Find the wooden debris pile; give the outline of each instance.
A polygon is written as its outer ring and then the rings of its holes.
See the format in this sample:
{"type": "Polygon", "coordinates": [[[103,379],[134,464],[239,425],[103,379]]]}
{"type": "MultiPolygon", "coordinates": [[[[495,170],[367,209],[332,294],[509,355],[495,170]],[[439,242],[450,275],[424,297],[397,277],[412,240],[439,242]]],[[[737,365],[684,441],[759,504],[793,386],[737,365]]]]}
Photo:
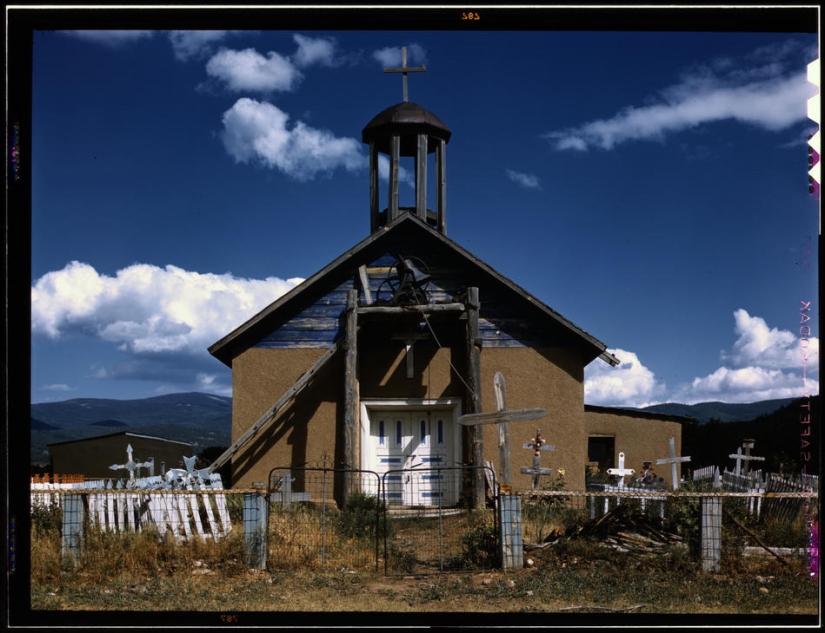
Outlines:
{"type": "Polygon", "coordinates": [[[625,504],[618,506],[599,518],[580,526],[572,526],[563,533],[555,531],[548,536],[545,543],[531,546],[525,543],[526,549],[542,548],[556,543],[563,538],[579,538],[591,536],[599,539],[620,551],[638,554],[655,553],[668,545],[681,542],[682,538],[663,529],[661,522],[625,504]]]}

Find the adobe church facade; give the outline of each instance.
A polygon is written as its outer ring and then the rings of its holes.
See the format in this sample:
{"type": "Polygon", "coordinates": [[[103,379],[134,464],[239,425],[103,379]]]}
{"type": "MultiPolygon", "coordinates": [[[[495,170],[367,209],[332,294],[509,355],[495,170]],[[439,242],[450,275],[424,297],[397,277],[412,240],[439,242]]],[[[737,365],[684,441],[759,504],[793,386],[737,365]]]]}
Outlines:
{"type": "MultiPolygon", "coordinates": [[[[499,372],[506,380],[506,409],[545,409],[543,419],[509,422],[512,488],[530,489],[532,478],[520,470],[533,464],[533,451],[522,448],[540,430],[553,451],[541,453],[542,466],[564,473],[565,490],[584,490],[586,464],[598,461],[603,468],[616,465],[618,452],[625,452],[625,465],[640,470],[642,461],[668,457],[668,438],[675,437],[677,454],[681,447],[681,425],[678,419],[584,405],[584,369],[590,362],[620,363],[603,344],[446,236],[446,146],[452,134],[443,122],[420,106],[406,100],[381,112],[363,129],[362,140],[370,146],[370,235],[209,348],[210,353],[233,370],[232,446],[212,468],[232,459],[232,487],[246,488],[267,480],[273,468],[328,465],[383,473],[390,468],[499,464],[499,440],[495,425],[459,425],[461,415],[495,411],[494,376],[499,372]],[[415,167],[415,207],[398,206],[400,158],[412,157],[415,167]],[[378,162],[383,153],[390,162],[386,209],[380,209],[378,162]],[[427,180],[435,191],[435,211],[427,209],[427,180]]],[[[670,467],[659,473],[669,482],[670,467]]],[[[466,491],[449,495],[456,502],[466,491]]]]}

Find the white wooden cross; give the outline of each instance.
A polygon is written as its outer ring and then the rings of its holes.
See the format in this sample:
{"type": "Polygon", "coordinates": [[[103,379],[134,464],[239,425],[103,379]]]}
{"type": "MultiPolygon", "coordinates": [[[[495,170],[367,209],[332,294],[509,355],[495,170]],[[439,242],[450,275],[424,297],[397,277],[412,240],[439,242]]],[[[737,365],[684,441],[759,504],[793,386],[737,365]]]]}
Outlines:
{"type": "Polygon", "coordinates": [[[619,485],[622,485],[624,481],[624,477],[630,475],[634,475],[636,471],[633,468],[624,468],[625,460],[625,454],[621,451],[618,456],[618,460],[619,464],[618,468],[610,468],[606,471],[608,475],[616,476],[619,477],[619,485]]]}
{"type": "Polygon", "coordinates": [[[671,437],[669,440],[670,458],[657,459],[656,464],[660,465],[669,463],[671,464],[672,484],[672,488],[674,491],[678,490],[678,486],[679,482],[677,474],[677,463],[684,462],[688,462],[691,460],[690,456],[681,457],[677,457],[675,453],[675,438],[671,437]]]}
{"type": "Polygon", "coordinates": [[[504,377],[500,372],[495,372],[494,383],[497,410],[495,412],[466,414],[459,417],[457,423],[464,426],[470,426],[496,423],[499,441],[500,483],[511,484],[511,474],[509,458],[509,439],[508,422],[513,421],[523,421],[539,419],[546,415],[546,410],[539,408],[512,410],[506,410],[506,393],[504,377]]]}
{"type": "Polygon", "coordinates": [[[134,482],[135,476],[134,474],[137,469],[144,467],[148,468],[154,464],[154,460],[141,463],[136,463],[133,459],[133,449],[129,443],[126,450],[128,458],[127,462],[121,465],[115,464],[111,465],[109,469],[114,470],[125,469],[129,471],[129,480],[134,482]]]}
{"type": "Polygon", "coordinates": [[[521,474],[532,474],[532,490],[538,490],[539,475],[548,475],[552,474],[552,468],[540,468],[540,457],[541,451],[553,451],[555,446],[544,444],[541,429],[537,429],[536,433],[536,437],[532,439],[530,443],[524,443],[522,448],[534,450],[533,464],[532,468],[524,467],[521,468],[521,474]]]}
{"type": "Polygon", "coordinates": [[[740,446],[735,454],[730,454],[729,458],[736,460],[736,465],[735,474],[740,476],[742,461],[746,461],[746,465],[750,461],[765,461],[764,457],[751,456],[749,453],[750,445],[746,449],[746,453],[742,454],[742,447],[740,446]]]}

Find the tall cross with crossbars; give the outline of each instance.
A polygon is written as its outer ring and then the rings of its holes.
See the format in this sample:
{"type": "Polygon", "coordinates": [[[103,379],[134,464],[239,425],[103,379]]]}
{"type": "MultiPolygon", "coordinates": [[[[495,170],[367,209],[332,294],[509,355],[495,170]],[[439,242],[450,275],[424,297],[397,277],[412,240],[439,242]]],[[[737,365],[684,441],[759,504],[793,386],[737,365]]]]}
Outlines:
{"type": "Polygon", "coordinates": [[[511,482],[511,475],[509,455],[509,435],[508,422],[513,421],[522,421],[538,419],[546,415],[546,410],[539,408],[512,410],[506,410],[506,394],[504,376],[499,372],[495,373],[494,382],[497,410],[496,412],[467,414],[461,416],[457,419],[457,423],[464,426],[470,426],[496,423],[499,442],[500,482],[509,486],[511,482]]]}
{"type": "Polygon", "coordinates": [[[411,72],[426,72],[426,66],[412,67],[407,67],[407,48],[402,46],[402,67],[387,68],[383,69],[385,73],[402,73],[403,77],[403,101],[408,103],[408,83],[407,74],[411,72]]]}

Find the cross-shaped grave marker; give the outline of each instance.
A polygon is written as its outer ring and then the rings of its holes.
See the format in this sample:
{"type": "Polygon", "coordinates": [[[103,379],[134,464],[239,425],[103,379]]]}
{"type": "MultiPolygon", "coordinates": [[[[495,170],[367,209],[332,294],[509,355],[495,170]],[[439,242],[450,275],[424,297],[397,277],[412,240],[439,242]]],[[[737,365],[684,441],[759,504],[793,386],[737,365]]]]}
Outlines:
{"type": "Polygon", "coordinates": [[[384,73],[402,73],[403,77],[403,101],[408,103],[408,85],[407,74],[410,72],[426,72],[426,66],[412,67],[407,67],[407,48],[402,46],[402,66],[394,68],[385,68],[384,73]]]}
{"type": "Polygon", "coordinates": [[[621,451],[618,456],[618,460],[619,464],[618,468],[610,468],[606,471],[608,475],[619,477],[619,485],[622,486],[624,482],[624,477],[630,475],[634,475],[636,471],[633,468],[624,468],[625,460],[625,454],[621,451]]]}
{"type": "Polygon", "coordinates": [[[671,437],[669,440],[670,458],[665,458],[657,459],[656,463],[660,465],[670,463],[671,465],[672,483],[672,487],[674,491],[678,490],[677,463],[684,462],[688,462],[691,460],[690,456],[680,457],[676,457],[675,446],[675,438],[671,437]]]}
{"type": "Polygon", "coordinates": [[[746,463],[745,474],[747,474],[747,466],[750,461],[764,461],[765,457],[759,457],[750,455],[750,450],[753,445],[751,442],[745,442],[745,454],[742,453],[742,447],[740,446],[735,454],[730,454],[729,458],[736,460],[736,465],[735,474],[740,475],[742,468],[742,461],[746,463]]]}
{"type": "Polygon", "coordinates": [[[111,465],[109,469],[114,470],[125,469],[129,471],[129,481],[135,481],[135,471],[144,467],[148,468],[154,465],[154,460],[150,460],[142,463],[136,463],[133,459],[133,449],[129,443],[126,450],[128,459],[126,463],[121,465],[115,464],[111,465]]]}
{"type": "Polygon", "coordinates": [[[513,421],[524,421],[538,419],[546,415],[546,410],[539,408],[512,410],[506,410],[506,391],[504,377],[500,372],[495,372],[494,383],[497,409],[495,412],[466,414],[459,417],[457,423],[464,426],[470,426],[496,423],[499,437],[499,451],[500,483],[510,486],[511,480],[511,474],[509,458],[509,439],[508,422],[513,421]]]}
{"type": "Polygon", "coordinates": [[[555,446],[544,444],[544,440],[542,434],[541,429],[537,429],[536,433],[536,437],[532,439],[530,443],[524,443],[522,448],[534,450],[533,464],[532,468],[522,467],[521,474],[532,474],[532,490],[538,490],[539,475],[548,475],[552,474],[552,469],[548,468],[541,468],[540,463],[540,459],[541,451],[553,451],[555,446]]]}

